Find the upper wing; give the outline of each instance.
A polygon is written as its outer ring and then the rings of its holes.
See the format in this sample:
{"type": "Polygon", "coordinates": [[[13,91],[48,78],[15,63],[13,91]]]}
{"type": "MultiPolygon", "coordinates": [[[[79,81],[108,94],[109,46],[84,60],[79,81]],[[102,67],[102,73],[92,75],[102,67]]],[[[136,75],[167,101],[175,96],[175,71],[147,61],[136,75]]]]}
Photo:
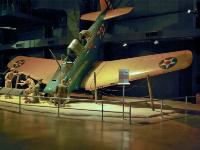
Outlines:
{"type": "Polygon", "coordinates": [[[8,68],[15,68],[20,72],[22,72],[27,75],[27,74],[31,76],[33,78],[37,80],[39,79],[43,79],[43,83],[48,83],[49,79],[50,81],[51,79],[58,68],[58,65],[55,60],[49,59],[40,58],[30,57],[22,56],[18,56],[16,57],[7,64],[8,68]]]}
{"type": "Polygon", "coordinates": [[[131,81],[139,79],[146,78],[148,74],[150,76],[154,76],[174,71],[186,68],[187,67],[192,63],[192,54],[191,52],[187,50],[182,50],[184,51],[180,51],[167,53],[151,55],[138,57],[125,59],[110,61],[105,61],[97,63],[96,65],[84,80],[84,81],[81,86],[88,90],[93,90],[94,88],[94,72],[96,72],[96,84],[97,88],[107,87],[108,86],[115,85],[118,83],[119,77],[119,69],[129,69],[129,80],[131,81]]]}

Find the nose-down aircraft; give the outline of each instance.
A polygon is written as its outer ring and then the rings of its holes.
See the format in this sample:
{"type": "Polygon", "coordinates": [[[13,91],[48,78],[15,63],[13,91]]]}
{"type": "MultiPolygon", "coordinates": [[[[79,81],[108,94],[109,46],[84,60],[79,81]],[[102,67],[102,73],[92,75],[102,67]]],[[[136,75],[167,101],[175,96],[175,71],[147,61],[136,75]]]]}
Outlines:
{"type": "Polygon", "coordinates": [[[98,61],[99,53],[101,51],[100,46],[106,30],[106,21],[113,18],[124,15],[133,11],[133,7],[126,7],[114,9],[110,0],[100,0],[100,6],[101,10],[96,12],[89,13],[81,16],[82,20],[94,21],[94,23],[88,30],[84,30],[80,32],[78,39],[74,39],[69,45],[67,50],[68,56],[63,59],[62,61],[58,61],[51,59],[38,58],[22,56],[17,56],[7,64],[9,68],[16,68],[19,72],[23,72],[25,74],[29,74],[33,78],[37,80],[41,78],[46,85],[44,92],[51,94],[56,93],[58,85],[64,85],[65,87],[64,92],[69,96],[71,92],[80,88],[91,91],[95,89],[95,86],[98,89],[110,86],[116,85],[118,82],[118,75],[119,69],[125,68],[129,70],[129,80],[131,81],[145,78],[148,76],[154,76],[159,75],[178,70],[187,68],[192,62],[192,53],[188,50],[183,50],[174,52],[130,58],[118,60],[108,61],[98,61]],[[69,57],[72,52],[75,56],[75,61],[69,62],[69,57]],[[94,83],[94,71],[96,74],[96,83],[94,83]]]}

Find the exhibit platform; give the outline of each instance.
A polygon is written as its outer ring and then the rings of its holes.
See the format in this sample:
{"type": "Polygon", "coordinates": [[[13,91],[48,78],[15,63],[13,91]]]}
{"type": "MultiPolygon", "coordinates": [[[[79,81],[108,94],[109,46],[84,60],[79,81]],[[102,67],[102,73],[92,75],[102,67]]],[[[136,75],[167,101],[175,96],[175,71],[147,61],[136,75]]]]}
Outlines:
{"type": "Polygon", "coordinates": [[[127,98],[124,107],[124,114],[123,111],[123,106],[120,101],[100,100],[95,102],[94,100],[88,99],[77,99],[73,98],[68,100],[70,101],[63,106],[59,106],[49,101],[45,100],[40,100],[40,103],[25,103],[24,97],[19,98],[18,96],[14,96],[10,99],[6,98],[3,94],[0,98],[0,109],[14,112],[18,113],[19,112],[24,114],[45,115],[45,116],[58,117],[74,119],[79,119],[95,121],[102,121],[116,123],[147,124],[160,122],[178,118],[184,117],[184,111],[189,110],[200,111],[200,105],[190,104],[189,102],[186,106],[185,102],[180,102],[169,100],[163,100],[163,109],[161,109],[161,101],[155,101],[155,111],[152,111],[150,104],[146,98],[140,98],[139,100],[136,98],[127,98]],[[131,103],[127,101],[131,101],[131,103]]]}

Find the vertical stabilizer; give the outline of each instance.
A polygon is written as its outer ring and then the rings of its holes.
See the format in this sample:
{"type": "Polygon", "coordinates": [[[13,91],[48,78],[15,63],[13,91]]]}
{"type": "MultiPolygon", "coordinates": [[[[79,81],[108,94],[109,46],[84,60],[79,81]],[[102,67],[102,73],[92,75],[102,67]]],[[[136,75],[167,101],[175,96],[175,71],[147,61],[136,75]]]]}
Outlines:
{"type": "Polygon", "coordinates": [[[107,9],[113,9],[113,7],[111,1],[112,0],[100,0],[100,3],[101,11],[103,11],[107,9]]]}

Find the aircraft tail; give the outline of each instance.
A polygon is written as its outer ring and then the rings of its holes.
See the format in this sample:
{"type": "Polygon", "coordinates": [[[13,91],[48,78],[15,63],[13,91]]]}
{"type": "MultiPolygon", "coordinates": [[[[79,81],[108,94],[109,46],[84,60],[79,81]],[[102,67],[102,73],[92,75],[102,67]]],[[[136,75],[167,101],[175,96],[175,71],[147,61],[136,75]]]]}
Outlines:
{"type": "Polygon", "coordinates": [[[104,11],[107,9],[106,15],[104,16],[104,20],[112,19],[113,18],[126,14],[130,13],[133,9],[132,7],[125,7],[121,8],[113,9],[112,4],[110,1],[111,0],[100,0],[100,5],[101,11],[94,12],[82,15],[81,18],[81,20],[94,21],[96,21],[97,17],[104,11]]]}
{"type": "Polygon", "coordinates": [[[112,4],[110,0],[100,0],[100,5],[101,11],[105,11],[103,10],[108,9],[112,10],[113,8],[112,4]]]}

